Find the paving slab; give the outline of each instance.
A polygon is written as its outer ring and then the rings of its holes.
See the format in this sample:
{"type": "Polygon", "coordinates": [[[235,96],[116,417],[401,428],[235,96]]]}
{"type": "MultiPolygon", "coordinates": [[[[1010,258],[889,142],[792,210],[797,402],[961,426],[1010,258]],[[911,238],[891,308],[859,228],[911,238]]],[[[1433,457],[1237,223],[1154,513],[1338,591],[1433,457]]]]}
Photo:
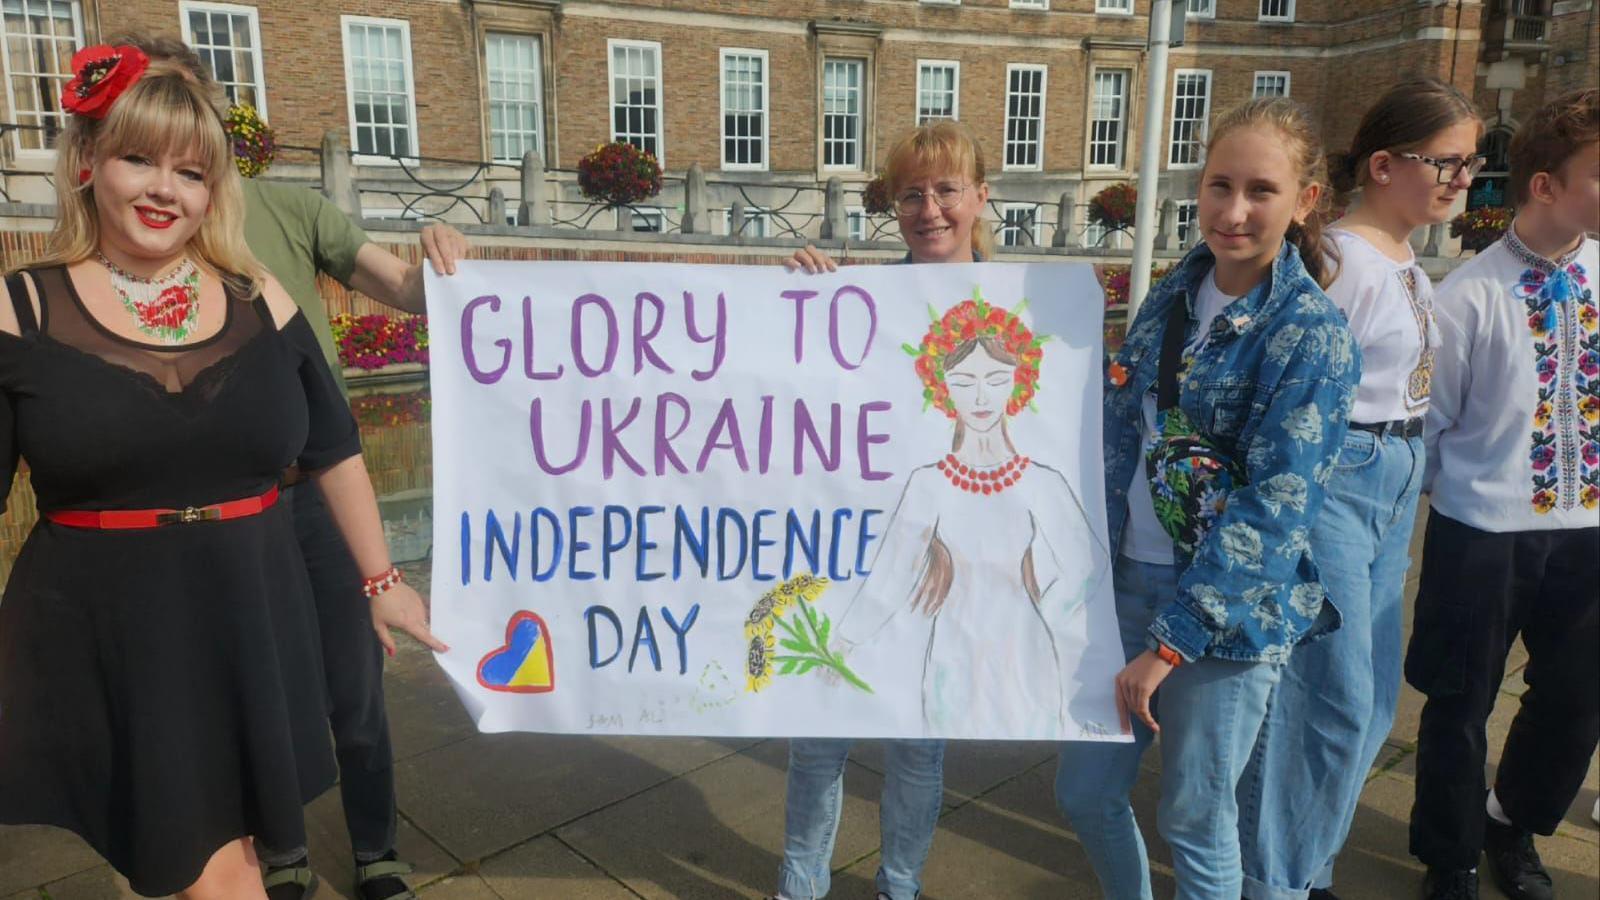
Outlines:
{"type": "Polygon", "coordinates": [[[505,898],[559,898],[563,900],[635,900],[638,896],[604,871],[553,836],[544,836],[495,856],[481,865],[477,874],[499,895],[505,898]]]}
{"type": "Polygon", "coordinates": [[[446,879],[417,892],[420,897],[424,897],[428,900],[533,900],[525,895],[499,895],[483,879],[476,875],[461,875],[446,879]]]}
{"type": "MultiPolygon", "coordinates": [[[[700,900],[727,900],[760,896],[775,888],[783,838],[786,742],[774,740],[747,749],[560,828],[557,836],[640,896],[654,900],[693,898],[700,900]]],[[[833,862],[841,866],[874,851],[878,845],[878,799],[883,779],[876,773],[853,762],[846,764],[844,805],[833,862]]],[[[871,897],[871,879],[839,875],[833,879],[836,897],[871,897]]]]}
{"type": "Polygon", "coordinates": [[[395,758],[404,760],[477,735],[477,729],[449,683],[448,678],[427,649],[401,635],[398,654],[386,663],[384,685],[395,758]]]}
{"type": "Polygon", "coordinates": [[[586,814],[734,752],[727,743],[693,738],[597,738],[569,735],[481,734],[398,763],[396,773],[402,812],[462,863],[478,860],[527,840],[573,818],[586,814]]]}
{"type": "MultiPolygon", "coordinates": [[[[321,796],[306,808],[306,826],[310,859],[323,884],[318,900],[330,889],[354,894],[355,865],[338,790],[336,789],[321,796]]],[[[460,862],[421,832],[403,816],[398,823],[395,847],[400,858],[415,867],[415,872],[406,880],[415,888],[441,879],[457,871],[460,862]]]]}
{"type": "Polygon", "coordinates": [[[102,858],[77,836],[64,830],[42,826],[16,826],[0,825],[0,897],[29,889],[102,865],[102,858]]]}

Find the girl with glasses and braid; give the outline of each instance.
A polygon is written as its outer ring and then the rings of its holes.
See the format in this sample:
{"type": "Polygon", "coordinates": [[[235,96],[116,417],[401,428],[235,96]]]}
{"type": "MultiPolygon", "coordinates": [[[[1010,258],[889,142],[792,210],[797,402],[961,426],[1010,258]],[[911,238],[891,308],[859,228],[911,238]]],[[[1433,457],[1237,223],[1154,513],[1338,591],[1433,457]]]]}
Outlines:
{"type": "Polygon", "coordinates": [[[1409,242],[1418,229],[1447,220],[1483,162],[1476,150],[1484,128],[1469,98],[1453,86],[1429,78],[1396,84],[1364,114],[1348,152],[1332,156],[1329,167],[1338,206],[1359,188],[1359,203],[1328,232],[1339,266],[1326,294],[1345,312],[1364,361],[1347,435],[1332,466],[1321,474],[1327,498],[1310,534],[1310,546],[1340,626],[1326,638],[1295,648],[1271,704],[1264,741],[1239,790],[1258,800],[1240,818],[1245,878],[1243,896],[1252,900],[1331,898],[1333,864],[1350,828],[1365,779],[1393,725],[1400,683],[1403,592],[1412,532],[1424,471],[1423,418],[1428,410],[1434,362],[1440,343],[1429,278],[1418,264],[1409,242]]]}

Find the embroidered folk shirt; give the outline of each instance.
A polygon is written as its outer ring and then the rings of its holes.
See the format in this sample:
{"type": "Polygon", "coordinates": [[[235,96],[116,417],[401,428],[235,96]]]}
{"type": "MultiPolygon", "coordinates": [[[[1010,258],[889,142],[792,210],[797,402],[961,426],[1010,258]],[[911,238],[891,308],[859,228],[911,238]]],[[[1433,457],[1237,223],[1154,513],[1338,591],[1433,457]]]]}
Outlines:
{"type": "Polygon", "coordinates": [[[1483,531],[1506,532],[1595,527],[1600,524],[1600,306],[1593,281],[1600,262],[1600,245],[1588,238],[1564,258],[1552,261],[1528,249],[1511,230],[1500,240],[1452,272],[1440,285],[1436,310],[1443,341],[1436,367],[1433,405],[1427,420],[1428,463],[1426,481],[1434,510],[1483,531]]]}
{"type": "Polygon", "coordinates": [[[1329,235],[1341,254],[1336,277],[1325,292],[1346,314],[1351,331],[1361,349],[1362,377],[1351,416],[1351,422],[1376,423],[1424,416],[1429,402],[1435,354],[1440,339],[1433,318],[1433,292],[1431,282],[1414,258],[1404,263],[1393,261],[1359,235],[1340,229],[1331,229],[1329,235]]]}

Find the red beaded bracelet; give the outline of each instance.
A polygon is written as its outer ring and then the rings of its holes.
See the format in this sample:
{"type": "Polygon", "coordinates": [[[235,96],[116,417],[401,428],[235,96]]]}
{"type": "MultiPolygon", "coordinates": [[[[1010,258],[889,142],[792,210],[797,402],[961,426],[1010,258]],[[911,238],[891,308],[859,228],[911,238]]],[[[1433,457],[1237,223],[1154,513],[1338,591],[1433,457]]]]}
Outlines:
{"type": "Polygon", "coordinates": [[[378,575],[364,579],[362,586],[362,592],[367,599],[373,599],[395,586],[402,580],[400,571],[397,566],[393,566],[378,575]]]}

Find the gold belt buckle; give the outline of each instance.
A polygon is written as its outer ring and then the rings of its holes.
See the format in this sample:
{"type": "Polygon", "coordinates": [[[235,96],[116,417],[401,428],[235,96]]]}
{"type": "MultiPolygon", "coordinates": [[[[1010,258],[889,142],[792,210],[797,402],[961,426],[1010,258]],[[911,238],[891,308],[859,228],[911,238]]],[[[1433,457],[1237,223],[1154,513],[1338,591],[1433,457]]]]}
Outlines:
{"type": "Polygon", "coordinates": [[[217,506],[197,507],[190,506],[183,509],[160,514],[157,518],[159,524],[186,524],[220,518],[220,510],[217,506]]]}

